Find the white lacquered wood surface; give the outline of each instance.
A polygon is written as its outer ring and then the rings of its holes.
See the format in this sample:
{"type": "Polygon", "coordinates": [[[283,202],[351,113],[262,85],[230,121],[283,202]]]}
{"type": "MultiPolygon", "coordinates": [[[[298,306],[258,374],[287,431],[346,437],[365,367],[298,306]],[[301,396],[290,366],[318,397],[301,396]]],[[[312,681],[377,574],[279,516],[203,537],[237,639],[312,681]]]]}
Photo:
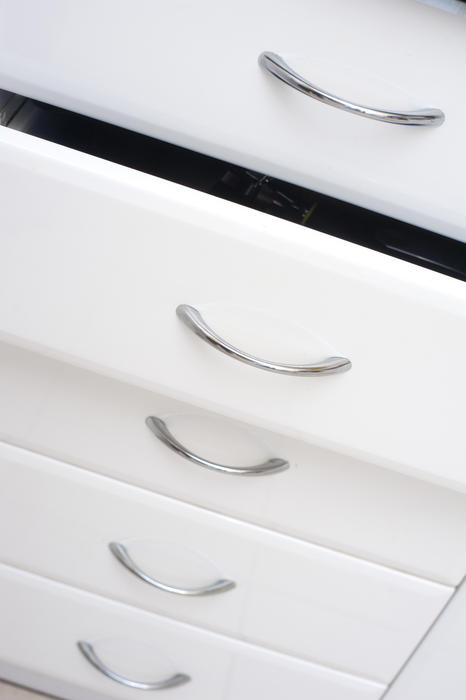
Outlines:
{"type": "Polygon", "coordinates": [[[5,490],[1,505],[0,561],[151,610],[329,666],[384,682],[390,681],[449,599],[452,589],[315,546],[138,489],[5,444],[0,444],[0,470],[5,490]],[[179,596],[155,589],[122,566],[109,551],[109,542],[122,543],[137,564],[151,577],[170,585],[192,589],[226,578],[237,583],[233,590],[199,598],[179,596]]]}
{"type": "Polygon", "coordinates": [[[224,417],[143,389],[10,345],[0,344],[0,439],[129,483],[367,559],[451,585],[459,583],[466,572],[466,495],[377,466],[224,417]],[[189,448],[205,457],[220,463],[245,467],[276,457],[287,459],[291,467],[286,472],[268,477],[240,478],[208,471],[172,452],[151,434],[145,424],[146,416],[162,416],[174,435],[189,448]]]}
{"type": "Polygon", "coordinates": [[[0,262],[0,337],[178,398],[360,458],[458,488],[465,489],[462,399],[466,385],[466,287],[459,281],[228,202],[3,128],[0,135],[0,162],[4,176],[0,195],[4,230],[0,262]],[[341,375],[297,378],[276,375],[241,364],[207,346],[176,318],[175,309],[180,302],[198,306],[208,322],[229,340],[253,353],[293,362],[322,359],[322,353],[350,357],[354,368],[341,375]]]}
{"type": "Polygon", "coordinates": [[[44,0],[39,4],[18,0],[1,4],[0,83],[3,87],[249,167],[414,223],[466,241],[462,169],[465,149],[464,118],[466,103],[461,88],[461,69],[466,59],[465,20],[417,2],[373,0],[315,0],[311,3],[256,0],[253,7],[245,0],[230,6],[210,0],[199,0],[191,5],[183,0],[173,0],[161,9],[150,0],[114,5],[113,0],[64,5],[56,0],[44,0]],[[256,60],[262,51],[278,52],[299,73],[320,87],[350,101],[396,111],[436,107],[444,111],[447,120],[437,129],[397,126],[364,119],[318,103],[261,71],[256,60]]]}
{"type": "Polygon", "coordinates": [[[38,693],[31,689],[5,682],[0,681],[0,700],[44,700],[44,697],[49,697],[38,693]]]}
{"type": "Polygon", "coordinates": [[[466,683],[466,670],[464,660],[466,647],[465,640],[466,614],[466,584],[463,583],[431,631],[395,681],[386,696],[386,700],[437,700],[442,696],[450,700],[462,700],[466,683]]]}
{"type": "Polygon", "coordinates": [[[87,662],[76,647],[76,641],[82,639],[91,643],[106,663],[122,675],[147,680],[181,671],[191,676],[191,683],[158,693],[164,698],[164,693],[177,700],[238,700],[255,700],[260,692],[272,700],[281,700],[290,693],[297,700],[307,700],[311,695],[326,700],[379,700],[384,690],[384,685],[357,678],[208,632],[84,592],[4,565],[0,565],[0,604],[3,634],[0,638],[0,674],[7,680],[32,685],[39,690],[56,694],[70,700],[86,700],[135,699],[144,696],[141,690],[131,689],[106,678],[87,662]]]}

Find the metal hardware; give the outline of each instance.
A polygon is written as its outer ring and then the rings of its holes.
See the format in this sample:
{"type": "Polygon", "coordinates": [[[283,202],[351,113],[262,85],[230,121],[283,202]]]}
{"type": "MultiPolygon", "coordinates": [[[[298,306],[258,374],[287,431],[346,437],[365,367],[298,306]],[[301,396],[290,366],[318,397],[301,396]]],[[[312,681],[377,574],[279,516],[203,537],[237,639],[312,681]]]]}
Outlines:
{"type": "Polygon", "coordinates": [[[175,452],[185,458],[199,465],[212,470],[232,474],[250,476],[277,473],[288,469],[289,463],[285,460],[278,458],[273,458],[261,464],[255,465],[248,467],[237,467],[218,464],[209,460],[203,458],[195,454],[181,444],[172,434],[163,420],[153,416],[146,417],[146,424],[155,435],[159,439],[167,446],[175,452]]]}
{"type": "Polygon", "coordinates": [[[445,119],[445,115],[441,110],[434,108],[429,108],[407,112],[391,111],[361,105],[336,96],[324,90],[309,82],[293,70],[278,54],[266,51],[259,56],[259,64],[263,69],[288,85],[310,97],[330,106],[367,118],[387,123],[416,126],[425,126],[436,127],[441,125],[445,119]]]}
{"type": "Polygon", "coordinates": [[[307,364],[289,364],[267,361],[248,354],[235,347],[216,334],[205,322],[200,314],[194,307],[183,304],[177,307],[176,312],[179,318],[200,338],[218,350],[235,359],[257,368],[280,374],[299,376],[310,376],[318,374],[331,374],[346,371],[352,367],[349,359],[341,357],[328,357],[320,362],[307,364]]]}
{"type": "Polygon", "coordinates": [[[122,544],[112,541],[109,545],[109,549],[124,566],[137,576],[146,582],[159,589],[166,592],[186,596],[203,596],[218,593],[225,592],[235,587],[235,582],[227,579],[220,579],[212,584],[194,589],[182,588],[166,584],[151,577],[138,567],[129,554],[127,550],[122,544]]]}
{"type": "Polygon", "coordinates": [[[85,657],[92,665],[109,678],[128,687],[144,690],[160,690],[180,685],[192,680],[189,676],[185,674],[178,673],[169,678],[161,681],[151,682],[141,682],[128,679],[117,674],[107,667],[97,656],[91,644],[83,641],[78,641],[77,646],[85,657]]]}

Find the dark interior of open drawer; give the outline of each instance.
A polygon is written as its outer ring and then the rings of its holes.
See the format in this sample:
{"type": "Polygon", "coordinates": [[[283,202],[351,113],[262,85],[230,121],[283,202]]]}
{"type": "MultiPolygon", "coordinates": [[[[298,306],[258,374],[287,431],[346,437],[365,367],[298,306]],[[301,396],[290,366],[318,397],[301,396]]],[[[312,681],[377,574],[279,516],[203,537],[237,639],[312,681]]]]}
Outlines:
{"type": "Polygon", "coordinates": [[[269,176],[88,117],[0,90],[0,121],[4,125],[56,143],[178,183],[296,223],[408,261],[460,279],[466,280],[466,244],[436,233],[274,178],[269,176]]]}

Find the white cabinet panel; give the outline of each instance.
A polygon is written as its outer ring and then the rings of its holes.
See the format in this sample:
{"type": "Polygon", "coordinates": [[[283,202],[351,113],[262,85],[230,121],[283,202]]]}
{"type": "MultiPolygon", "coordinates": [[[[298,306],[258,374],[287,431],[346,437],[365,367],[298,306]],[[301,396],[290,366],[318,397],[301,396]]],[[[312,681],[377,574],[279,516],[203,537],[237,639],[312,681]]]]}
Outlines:
{"type": "Polygon", "coordinates": [[[442,697],[451,700],[463,700],[465,694],[466,680],[465,656],[466,652],[465,632],[466,626],[466,583],[463,583],[428,635],[410,660],[386,695],[386,700],[437,700],[442,697]]]}
{"type": "Polygon", "coordinates": [[[22,134],[0,129],[0,160],[3,178],[0,196],[4,226],[0,252],[0,329],[1,337],[170,395],[266,427],[395,469],[464,489],[463,398],[466,386],[466,286],[461,282],[317,232],[22,134]],[[289,362],[320,360],[324,352],[351,358],[353,369],[343,374],[318,377],[288,377],[261,371],[220,354],[197,338],[174,314],[179,302],[196,305],[219,333],[249,352],[289,362]]]}
{"type": "Polygon", "coordinates": [[[392,471],[201,410],[193,406],[10,345],[0,344],[0,439],[5,440],[112,477],[333,548],[445,583],[456,585],[466,573],[466,496],[392,471]],[[291,467],[284,473],[254,478],[245,478],[208,471],[172,452],[149,432],[144,420],[150,415],[163,416],[175,436],[198,454],[225,464],[246,466],[275,457],[287,459],[291,467]]]}
{"type": "Polygon", "coordinates": [[[336,668],[386,682],[391,680],[450,597],[452,589],[274,533],[120,483],[8,445],[0,444],[0,469],[4,491],[1,502],[0,557],[4,562],[136,605],[336,668]],[[201,597],[183,596],[158,590],[129,572],[110,552],[108,546],[113,540],[124,545],[137,565],[151,577],[166,584],[193,589],[225,578],[237,583],[233,590],[201,597]]]}
{"type": "Polygon", "coordinates": [[[0,86],[222,158],[429,227],[465,240],[465,210],[462,171],[465,150],[464,115],[466,104],[461,87],[461,68],[466,62],[464,23],[456,17],[411,0],[315,0],[311,2],[262,0],[219,3],[214,0],[172,0],[162,6],[151,1],[83,0],[65,5],[59,1],[4,0],[0,5],[0,86]],[[447,117],[438,129],[408,127],[370,121],[321,104],[301,94],[261,71],[256,60],[262,51],[276,51],[300,74],[324,89],[351,101],[392,110],[412,110],[428,107],[442,108],[447,117]]]}
{"type": "Polygon", "coordinates": [[[90,665],[77,649],[76,642],[80,639],[92,644],[95,650],[115,672],[145,681],[169,676],[177,671],[191,676],[191,682],[166,691],[167,695],[175,700],[257,700],[259,693],[271,700],[282,700],[288,694],[296,700],[307,700],[311,697],[328,700],[379,700],[385,687],[380,684],[360,679],[204,631],[86,593],[0,564],[0,605],[2,624],[0,639],[0,673],[5,679],[34,685],[37,689],[59,694],[67,700],[102,700],[139,698],[142,691],[123,686],[107,678],[90,665]]]}

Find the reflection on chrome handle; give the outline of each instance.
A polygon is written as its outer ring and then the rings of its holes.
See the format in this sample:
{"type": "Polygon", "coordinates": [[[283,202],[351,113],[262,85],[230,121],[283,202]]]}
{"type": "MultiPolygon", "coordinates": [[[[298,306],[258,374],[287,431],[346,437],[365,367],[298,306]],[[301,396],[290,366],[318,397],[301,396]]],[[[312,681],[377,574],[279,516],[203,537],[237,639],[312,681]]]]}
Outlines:
{"type": "Polygon", "coordinates": [[[96,668],[109,678],[128,687],[144,690],[160,690],[180,685],[185,683],[191,680],[188,675],[179,673],[161,681],[151,682],[141,682],[128,679],[119,675],[111,670],[98,658],[91,644],[83,641],[78,641],[77,646],[88,661],[96,668]]]}
{"type": "Polygon", "coordinates": [[[390,111],[361,105],[336,96],[324,90],[309,82],[293,70],[278,54],[266,51],[259,56],[259,65],[265,70],[295,89],[316,100],[339,109],[371,119],[394,124],[418,126],[439,126],[444,122],[445,116],[441,109],[429,108],[412,111],[390,111]]]}
{"type": "Polygon", "coordinates": [[[351,368],[351,361],[342,357],[328,357],[320,362],[307,364],[287,364],[267,361],[248,354],[235,347],[220,337],[207,325],[198,311],[192,306],[182,304],[177,307],[176,312],[178,316],[197,336],[218,350],[237,360],[257,368],[280,374],[299,376],[310,376],[320,374],[329,374],[346,371],[351,368]]]}
{"type": "Polygon", "coordinates": [[[181,456],[199,465],[209,469],[230,474],[245,475],[265,475],[280,472],[288,469],[289,463],[285,460],[278,458],[273,458],[261,464],[247,467],[238,467],[223,465],[205,459],[195,454],[181,444],[172,434],[163,420],[153,416],[149,416],[146,420],[146,424],[155,435],[167,446],[181,456]]]}
{"type": "Polygon", "coordinates": [[[224,579],[218,580],[212,584],[202,587],[190,589],[191,588],[182,588],[163,583],[151,577],[138,567],[122,544],[112,541],[109,545],[110,550],[121,563],[134,574],[151,585],[165,592],[186,596],[203,596],[228,591],[235,587],[235,582],[230,580],[224,579]]]}

